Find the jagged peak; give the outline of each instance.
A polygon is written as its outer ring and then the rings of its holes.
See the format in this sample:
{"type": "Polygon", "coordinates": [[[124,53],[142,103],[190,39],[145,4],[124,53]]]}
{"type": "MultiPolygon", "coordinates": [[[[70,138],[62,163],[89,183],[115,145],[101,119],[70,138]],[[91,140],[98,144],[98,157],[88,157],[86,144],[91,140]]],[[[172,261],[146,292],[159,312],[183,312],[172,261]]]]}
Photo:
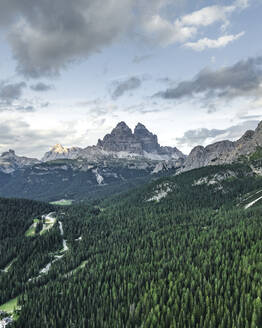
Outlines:
{"type": "Polygon", "coordinates": [[[61,144],[57,144],[53,146],[51,150],[53,152],[59,153],[63,153],[68,152],[68,148],[63,147],[61,144]]]}
{"type": "Polygon", "coordinates": [[[16,156],[15,151],[11,149],[10,149],[7,151],[2,153],[1,157],[2,155],[2,157],[7,156],[16,156]]]}
{"type": "Polygon", "coordinates": [[[252,139],[252,136],[253,138],[255,132],[252,130],[247,130],[244,134],[239,140],[247,140],[252,139]]]}
{"type": "Polygon", "coordinates": [[[256,129],[256,131],[262,131],[262,122],[261,120],[256,129]]]}
{"type": "Polygon", "coordinates": [[[127,124],[123,121],[119,122],[116,126],[115,129],[121,128],[122,129],[130,129],[127,124]]]}
{"type": "Polygon", "coordinates": [[[138,129],[146,129],[147,131],[147,129],[144,124],[140,123],[141,122],[138,122],[135,128],[135,130],[138,129]]]}

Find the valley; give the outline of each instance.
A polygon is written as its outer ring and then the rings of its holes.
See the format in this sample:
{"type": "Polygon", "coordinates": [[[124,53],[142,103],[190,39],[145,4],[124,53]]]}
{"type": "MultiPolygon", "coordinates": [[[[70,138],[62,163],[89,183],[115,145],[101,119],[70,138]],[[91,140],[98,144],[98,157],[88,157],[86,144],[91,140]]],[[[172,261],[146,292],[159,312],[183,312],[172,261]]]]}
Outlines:
{"type": "MultiPolygon", "coordinates": [[[[0,309],[11,318],[13,328],[58,327],[176,327],[259,328],[262,324],[261,236],[262,182],[262,160],[259,149],[249,145],[255,136],[256,144],[260,139],[260,126],[247,140],[247,144],[237,143],[238,151],[243,148],[246,153],[235,160],[226,160],[218,165],[207,162],[196,168],[188,170],[186,162],[193,156],[182,156],[179,161],[148,160],[144,155],[100,160],[95,163],[83,158],[60,158],[68,154],[75,157],[76,149],[66,151],[58,146],[59,158],[26,166],[5,174],[10,179],[16,179],[15,189],[11,182],[5,184],[5,195],[18,197],[26,195],[30,198],[43,199],[47,202],[17,198],[0,198],[0,309]]],[[[139,144],[128,127],[121,123],[115,131],[97,144],[108,151],[115,151],[113,140],[127,133],[129,146],[139,152],[139,144]]],[[[121,153],[128,146],[122,142],[121,153]]],[[[156,137],[149,134],[153,141],[157,141],[156,137]]],[[[46,158],[53,156],[50,152],[46,158]]]]}
{"type": "Polygon", "coordinates": [[[176,175],[167,176],[120,195],[106,197],[98,202],[80,203],[64,206],[24,200],[0,200],[0,206],[13,229],[13,233],[5,228],[1,219],[0,230],[1,234],[0,251],[6,257],[1,257],[0,268],[4,268],[12,263],[8,270],[0,273],[1,299],[2,309],[10,302],[18,301],[13,327],[34,327],[83,325],[104,327],[121,326],[133,327],[137,325],[161,327],[171,326],[184,327],[211,327],[230,327],[235,325],[240,328],[252,327],[262,319],[260,260],[261,237],[261,193],[262,177],[253,173],[245,163],[232,165],[210,166],[176,175]],[[29,236],[27,232],[37,218],[51,225],[44,233],[39,229],[29,236]],[[12,216],[19,208],[19,226],[14,224],[12,216]],[[73,304],[75,311],[69,311],[73,304]],[[13,205],[3,207],[8,202],[13,205]]]}

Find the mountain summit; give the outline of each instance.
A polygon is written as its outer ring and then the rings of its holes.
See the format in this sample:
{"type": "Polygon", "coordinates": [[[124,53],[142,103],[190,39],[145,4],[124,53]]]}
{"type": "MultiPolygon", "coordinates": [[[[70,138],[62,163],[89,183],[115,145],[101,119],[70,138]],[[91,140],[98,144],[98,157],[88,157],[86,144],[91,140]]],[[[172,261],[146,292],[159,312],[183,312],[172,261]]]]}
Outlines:
{"type": "Polygon", "coordinates": [[[103,139],[99,139],[96,146],[89,146],[85,148],[74,147],[66,148],[59,144],[55,145],[52,149],[45,154],[42,160],[45,162],[60,159],[73,159],[82,158],[94,161],[99,160],[104,160],[109,157],[124,158],[137,157],[160,161],[179,160],[185,160],[185,155],[176,148],[168,147],[162,147],[159,145],[157,136],[150,132],[143,124],[139,123],[136,126],[133,133],[126,123],[122,121],[117,124],[116,127],[112,129],[111,133],[105,135],[103,139]]]}
{"type": "Polygon", "coordinates": [[[127,125],[125,122],[120,122],[112,131],[111,133],[106,135],[102,140],[99,139],[97,146],[103,151],[120,153],[118,152],[124,152],[128,155],[132,154],[141,156],[149,159],[156,160],[177,160],[181,158],[184,159],[185,155],[176,148],[168,147],[162,147],[159,145],[157,136],[150,132],[143,124],[139,123],[136,126],[133,133],[131,129],[127,125]]]}
{"type": "Polygon", "coordinates": [[[10,149],[9,151],[3,153],[0,157],[0,172],[3,172],[8,174],[13,172],[18,169],[28,166],[31,166],[40,162],[36,159],[18,156],[16,155],[14,150],[10,149]]]}
{"type": "Polygon", "coordinates": [[[142,146],[138,139],[133,134],[131,129],[129,128],[125,122],[121,122],[117,124],[117,125],[112,131],[111,133],[106,135],[101,141],[99,138],[97,146],[104,150],[104,151],[115,152],[124,152],[137,154],[142,155],[143,151],[142,146]]]}
{"type": "Polygon", "coordinates": [[[250,130],[246,131],[244,135],[238,140],[233,142],[228,140],[217,142],[206,147],[198,146],[194,147],[188,156],[181,171],[186,171],[197,168],[210,165],[218,165],[228,163],[232,163],[237,160],[242,156],[248,157],[253,154],[262,147],[262,121],[261,121],[255,131],[250,130]]]}
{"type": "Polygon", "coordinates": [[[0,157],[0,195],[7,197],[31,198],[44,200],[65,199],[85,199],[89,197],[98,198],[108,194],[117,193],[160,176],[175,174],[209,165],[229,164],[235,162],[244,161],[252,174],[261,175],[262,171],[260,163],[262,159],[262,121],[255,131],[248,131],[238,140],[234,142],[228,140],[217,142],[206,147],[200,146],[195,147],[187,157],[175,147],[164,147],[159,145],[157,136],[151,132],[142,124],[138,123],[133,132],[125,122],[119,122],[115,128],[94,146],[83,148],[74,147],[68,148],[58,144],[45,154],[42,161],[23,157],[17,156],[13,150],[3,153],[0,157]]]}

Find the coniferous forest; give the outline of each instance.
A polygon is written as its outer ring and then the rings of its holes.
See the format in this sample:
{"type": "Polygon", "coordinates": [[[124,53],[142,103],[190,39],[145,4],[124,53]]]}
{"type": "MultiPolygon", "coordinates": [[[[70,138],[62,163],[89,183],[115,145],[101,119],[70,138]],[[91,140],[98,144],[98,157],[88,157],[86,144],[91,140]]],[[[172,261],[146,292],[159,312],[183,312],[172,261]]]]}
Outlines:
{"type": "Polygon", "coordinates": [[[228,166],[208,167],[188,172],[178,176],[166,177],[127,193],[91,203],[82,202],[68,207],[54,206],[45,203],[14,199],[0,199],[0,304],[4,304],[10,300],[17,298],[16,320],[12,325],[20,328],[55,327],[143,327],[254,328],[262,328],[262,231],[261,227],[262,203],[258,201],[251,207],[246,206],[258,197],[262,188],[262,177],[253,176],[245,164],[228,166]],[[43,230],[46,223],[42,215],[54,213],[55,221],[50,229],[43,230]],[[153,198],[162,187],[162,199],[153,198]],[[41,270],[49,265],[48,271],[41,270]]]}

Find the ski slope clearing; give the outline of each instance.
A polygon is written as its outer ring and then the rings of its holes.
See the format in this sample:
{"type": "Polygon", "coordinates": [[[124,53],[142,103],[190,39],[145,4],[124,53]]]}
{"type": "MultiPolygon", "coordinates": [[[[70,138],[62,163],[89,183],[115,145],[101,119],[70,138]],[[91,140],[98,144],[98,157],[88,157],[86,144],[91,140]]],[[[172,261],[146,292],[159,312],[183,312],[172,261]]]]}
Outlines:
{"type": "Polygon", "coordinates": [[[15,298],[10,300],[4,304],[3,303],[0,307],[0,310],[8,313],[11,314],[16,310],[20,308],[19,307],[17,303],[18,303],[18,297],[15,298]]]}
{"type": "Polygon", "coordinates": [[[1,271],[7,273],[16,259],[12,260],[3,270],[0,270],[1,271]]]}
{"type": "Polygon", "coordinates": [[[26,232],[25,235],[26,237],[30,237],[35,235],[36,228],[39,221],[38,219],[35,219],[34,222],[29,228],[26,232]]]}
{"type": "MultiPolygon", "coordinates": [[[[65,239],[63,239],[63,249],[58,253],[60,253],[59,255],[55,255],[53,260],[47,264],[44,268],[40,270],[38,278],[43,274],[47,274],[51,268],[52,264],[53,264],[62,258],[63,258],[65,252],[69,250],[69,248],[65,239]]],[[[57,222],[59,223],[60,235],[63,236],[64,234],[63,225],[61,221],[57,222]]]]}
{"type": "Polygon", "coordinates": [[[254,205],[255,204],[260,200],[262,199],[262,196],[260,196],[260,197],[251,202],[245,206],[245,209],[247,209],[254,205]]]}

